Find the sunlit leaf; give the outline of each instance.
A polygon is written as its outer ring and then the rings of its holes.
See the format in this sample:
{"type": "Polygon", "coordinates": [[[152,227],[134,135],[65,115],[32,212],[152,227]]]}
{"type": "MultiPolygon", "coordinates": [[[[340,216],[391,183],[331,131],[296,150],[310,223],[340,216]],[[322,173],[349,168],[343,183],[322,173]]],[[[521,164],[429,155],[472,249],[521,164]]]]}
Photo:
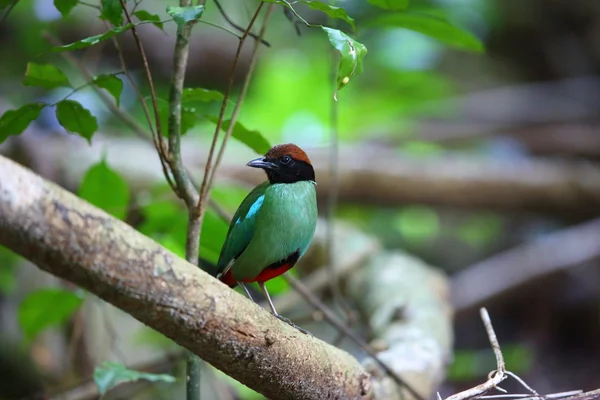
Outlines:
{"type": "Polygon", "coordinates": [[[162,30],[163,28],[163,23],[161,22],[161,18],[157,15],[156,14],[152,14],[145,10],[139,10],[133,13],[140,21],[145,21],[152,22],[154,26],[162,30]]]}
{"type": "Polygon", "coordinates": [[[309,6],[310,8],[321,11],[328,15],[329,17],[334,18],[341,19],[345,21],[352,26],[353,30],[355,27],[355,23],[354,19],[350,17],[344,9],[340,7],[336,7],[320,1],[316,0],[305,0],[299,2],[309,6]]]}
{"type": "Polygon", "coordinates": [[[117,107],[119,107],[120,101],[120,97],[123,87],[123,81],[113,74],[105,74],[94,77],[93,82],[98,87],[105,89],[112,95],[115,100],[117,107]]]}
{"type": "Polygon", "coordinates": [[[70,86],[68,79],[64,73],[57,67],[51,64],[39,64],[28,62],[26,70],[25,77],[23,81],[23,85],[28,86],[35,86],[42,87],[46,89],[51,89],[62,86],[70,86]]]}
{"type": "Polygon", "coordinates": [[[100,208],[119,219],[125,218],[130,196],[129,190],[126,181],[115,171],[111,169],[104,159],[98,163],[90,167],[85,174],[79,187],[78,194],[83,199],[100,208]]]}
{"type": "Polygon", "coordinates": [[[481,41],[472,34],[464,30],[453,25],[446,19],[437,14],[426,13],[422,12],[404,12],[402,13],[383,13],[378,17],[370,21],[366,22],[364,26],[380,28],[385,27],[396,27],[403,28],[418,32],[434,38],[440,41],[460,49],[476,52],[484,52],[484,47],[481,41]]]}
{"type": "Polygon", "coordinates": [[[172,383],[176,381],[176,380],[173,376],[164,374],[155,374],[142,372],[129,369],[122,364],[111,362],[103,362],[100,366],[95,368],[94,375],[94,380],[98,388],[99,393],[101,396],[111,389],[122,383],[138,381],[139,380],[146,380],[152,382],[161,382],[172,383]]]}
{"type": "Polygon", "coordinates": [[[378,7],[388,10],[398,11],[407,9],[409,5],[409,0],[368,0],[368,2],[378,7]]]}
{"type": "Polygon", "coordinates": [[[367,53],[367,48],[361,43],[354,40],[339,30],[326,27],[321,27],[328,35],[329,40],[333,47],[339,51],[341,55],[341,58],[336,79],[338,91],[348,84],[351,79],[362,72],[363,68],[363,60],[367,53]]]}
{"type": "Polygon", "coordinates": [[[118,26],[123,23],[123,9],[120,0],[101,0],[102,12],[100,18],[108,21],[112,23],[113,25],[118,26]]]}
{"type": "Polygon", "coordinates": [[[119,34],[128,30],[134,26],[133,24],[127,24],[114,28],[102,34],[89,37],[80,40],[66,45],[53,47],[52,50],[56,52],[59,52],[75,50],[87,48],[97,44],[105,40],[110,39],[114,37],[119,34]]]}
{"type": "Polygon", "coordinates": [[[49,327],[59,325],[67,321],[81,305],[83,301],[83,294],[60,289],[42,289],[31,293],[21,302],[18,311],[18,319],[24,335],[27,341],[31,341],[41,332],[49,327]]]}
{"type": "Polygon", "coordinates": [[[54,4],[57,9],[62,15],[63,17],[67,17],[75,6],[80,2],[77,0],[54,0],[54,4]]]}
{"type": "Polygon", "coordinates": [[[45,105],[40,103],[28,103],[15,110],[7,110],[0,118],[0,143],[7,139],[8,136],[13,135],[18,135],[26,129],[30,123],[38,118],[45,105]]]}
{"type": "Polygon", "coordinates": [[[91,143],[91,139],[93,135],[98,129],[98,125],[96,117],[92,115],[90,111],[82,106],[79,102],[72,100],[63,100],[56,104],[56,116],[59,122],[67,131],[79,134],[81,136],[86,139],[91,143]]]}
{"type": "Polygon", "coordinates": [[[214,90],[210,90],[202,88],[187,88],[183,90],[182,99],[182,103],[206,102],[217,101],[221,101],[224,96],[221,92],[214,90]]]}
{"type": "Polygon", "coordinates": [[[185,24],[189,22],[196,21],[200,18],[204,10],[204,5],[196,5],[198,6],[181,7],[171,6],[167,7],[167,12],[174,20],[178,26],[178,29],[181,29],[185,24]]]}

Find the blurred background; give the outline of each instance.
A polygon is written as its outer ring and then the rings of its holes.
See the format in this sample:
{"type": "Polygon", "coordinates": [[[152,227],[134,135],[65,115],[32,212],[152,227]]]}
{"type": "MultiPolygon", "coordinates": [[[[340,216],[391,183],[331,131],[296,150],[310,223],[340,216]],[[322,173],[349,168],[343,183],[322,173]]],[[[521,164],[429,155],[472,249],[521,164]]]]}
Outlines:
{"type": "MultiPolygon", "coordinates": [[[[509,369],[523,377],[530,386],[543,393],[600,388],[600,131],[600,2],[596,0],[411,0],[411,7],[431,8],[484,43],[484,53],[395,26],[368,24],[387,12],[361,0],[338,1],[356,21],[356,33],[341,21],[335,24],[368,47],[363,72],[338,93],[338,103],[334,106],[331,74],[337,58],[322,30],[300,26],[301,37],[279,7],[270,21],[254,76],[239,119],[248,130],[260,132],[270,143],[294,142],[306,150],[316,168],[321,213],[333,210],[336,222],[343,222],[388,249],[409,253],[448,275],[454,314],[454,351],[441,392],[445,396],[483,381],[496,364],[477,311],[482,305],[489,309],[509,369]],[[330,169],[332,144],[339,150],[334,171],[330,169]],[[332,129],[333,108],[337,109],[337,130],[332,129]]],[[[0,399],[67,398],[98,398],[88,382],[95,365],[105,360],[118,361],[144,370],[181,376],[182,364],[177,345],[88,294],[78,310],[61,318],[30,341],[22,331],[20,305],[33,291],[66,285],[0,247],[0,399]],[[70,390],[81,390],[72,397],[51,397],[70,390]]],[[[24,133],[0,144],[1,152],[76,193],[87,169],[102,158],[127,181],[128,208],[116,210],[126,221],[180,255],[184,253],[186,210],[169,192],[153,149],[104,106],[89,86],[71,95],[97,117],[99,128],[90,145],[80,137],[66,133],[49,107],[24,133]]],[[[49,51],[50,43],[69,43],[107,30],[96,9],[81,3],[64,19],[50,0],[21,0],[0,28],[0,113],[32,101],[56,102],[70,93],[71,89],[44,90],[20,85],[28,61],[53,63],[61,67],[74,87],[86,83],[80,65],[94,75],[122,71],[121,60],[111,40],[72,54],[73,60],[49,51]]],[[[238,38],[205,23],[194,27],[186,86],[225,91],[238,38]]],[[[212,198],[231,214],[252,185],[263,178],[243,165],[256,154],[239,142],[230,141],[212,198]]],[[[168,99],[175,25],[167,22],[162,30],[150,24],[139,27],[160,98],[168,99]]],[[[185,109],[191,122],[184,141],[185,160],[199,181],[215,125],[204,116],[218,113],[219,100],[185,109]]],[[[205,398],[262,398],[207,367],[205,398]]],[[[108,398],[177,399],[172,384],[129,384],[111,392],[108,398]]],[[[215,260],[228,226],[210,211],[203,229],[202,256],[215,260]]],[[[118,37],[125,63],[143,94],[148,92],[140,58],[129,32],[118,37]]],[[[220,0],[229,18],[246,27],[257,3],[253,1],[220,0]]],[[[119,107],[145,127],[142,108],[131,85],[125,79],[119,107]]],[[[166,0],[143,0],[138,7],[167,20],[166,0]]],[[[237,91],[248,69],[251,41],[245,47],[235,76],[237,91]]],[[[210,0],[202,19],[232,29],[210,0]]],[[[319,267],[310,254],[294,274],[306,277],[319,267]]],[[[314,23],[328,23],[324,14],[298,6],[304,18],[314,23]]],[[[286,296],[292,289],[280,278],[268,286],[275,295],[286,296]]],[[[327,289],[318,294],[327,299],[327,289]]]]}

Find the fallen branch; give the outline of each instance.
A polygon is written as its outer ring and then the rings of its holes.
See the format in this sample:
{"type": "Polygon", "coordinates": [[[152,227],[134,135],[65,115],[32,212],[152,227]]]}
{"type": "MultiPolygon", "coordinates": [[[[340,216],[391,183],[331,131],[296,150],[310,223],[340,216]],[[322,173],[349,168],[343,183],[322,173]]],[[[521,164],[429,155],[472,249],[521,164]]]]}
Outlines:
{"type": "MultiPolygon", "coordinates": [[[[355,300],[373,333],[373,347],[378,347],[377,357],[396,373],[400,375],[406,383],[417,390],[422,398],[428,399],[433,396],[444,378],[447,364],[450,360],[453,340],[452,321],[452,312],[449,302],[449,287],[444,275],[422,261],[399,252],[386,251],[370,257],[368,261],[348,278],[347,289],[350,297],[355,300]]],[[[362,363],[372,376],[373,390],[376,398],[392,400],[410,400],[416,397],[388,376],[373,359],[367,359],[362,363]]]]}
{"type": "Polygon", "coordinates": [[[489,304],[507,296],[514,296],[515,292],[531,283],[594,259],[600,257],[600,218],[592,221],[553,233],[498,254],[477,263],[455,274],[452,280],[452,292],[453,302],[457,315],[463,315],[476,309],[484,304],[489,304]]]}
{"type": "Polygon", "coordinates": [[[128,226],[10,160],[0,156],[0,243],[35,263],[42,269],[81,286],[168,337],[242,383],[268,397],[280,399],[368,398],[371,384],[369,376],[354,358],[348,354],[311,336],[305,335],[276,319],[260,307],[128,226]]]}

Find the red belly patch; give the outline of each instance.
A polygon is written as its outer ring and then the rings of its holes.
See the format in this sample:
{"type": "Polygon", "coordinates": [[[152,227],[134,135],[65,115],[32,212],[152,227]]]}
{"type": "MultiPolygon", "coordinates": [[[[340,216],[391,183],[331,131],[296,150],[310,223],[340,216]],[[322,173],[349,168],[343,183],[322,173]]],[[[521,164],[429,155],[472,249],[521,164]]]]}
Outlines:
{"type": "MultiPolygon", "coordinates": [[[[281,275],[286,272],[295,265],[287,263],[273,267],[275,266],[270,266],[264,269],[257,277],[251,278],[242,279],[241,282],[247,283],[256,282],[265,282],[281,275]]],[[[232,288],[236,286],[237,282],[234,278],[232,274],[232,270],[231,269],[221,277],[220,280],[227,285],[232,288]]]]}

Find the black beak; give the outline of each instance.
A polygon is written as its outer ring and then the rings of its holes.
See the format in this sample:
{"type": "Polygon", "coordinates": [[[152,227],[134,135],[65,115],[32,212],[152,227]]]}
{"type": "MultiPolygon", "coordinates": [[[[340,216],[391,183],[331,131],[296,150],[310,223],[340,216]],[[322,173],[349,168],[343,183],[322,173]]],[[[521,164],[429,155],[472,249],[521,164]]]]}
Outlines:
{"type": "Polygon", "coordinates": [[[278,166],[274,163],[266,160],[265,157],[259,157],[257,158],[252,160],[247,163],[246,165],[250,167],[256,168],[260,168],[268,170],[274,170],[278,169],[278,166]]]}

